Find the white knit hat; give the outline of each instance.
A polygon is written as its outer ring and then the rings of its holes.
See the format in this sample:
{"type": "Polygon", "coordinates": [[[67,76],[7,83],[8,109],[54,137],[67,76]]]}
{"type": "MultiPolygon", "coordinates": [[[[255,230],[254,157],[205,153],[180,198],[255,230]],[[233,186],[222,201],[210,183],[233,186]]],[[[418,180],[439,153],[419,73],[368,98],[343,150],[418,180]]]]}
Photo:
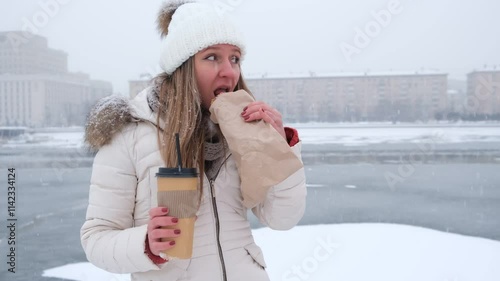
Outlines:
{"type": "Polygon", "coordinates": [[[203,3],[185,3],[177,8],[168,27],[168,33],[162,44],[160,63],[161,68],[170,75],[183,63],[198,52],[210,46],[218,44],[230,44],[239,47],[243,58],[245,50],[242,36],[235,26],[226,15],[217,10],[213,4],[203,3]]]}

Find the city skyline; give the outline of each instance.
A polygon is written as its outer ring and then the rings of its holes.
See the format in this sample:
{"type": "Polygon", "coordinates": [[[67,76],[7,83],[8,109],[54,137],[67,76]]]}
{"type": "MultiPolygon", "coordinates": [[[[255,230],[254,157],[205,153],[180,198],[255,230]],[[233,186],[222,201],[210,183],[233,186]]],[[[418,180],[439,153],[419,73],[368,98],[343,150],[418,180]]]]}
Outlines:
{"type": "Polygon", "coordinates": [[[30,35],[30,40],[20,45],[16,48],[11,45],[8,38],[19,38],[26,34],[19,32],[0,32],[0,126],[26,126],[33,127],[56,126],[69,126],[82,125],[90,108],[96,101],[113,92],[111,82],[99,80],[92,80],[88,74],[80,72],[76,73],[68,71],[67,62],[67,56],[66,52],[50,49],[46,38],[36,35],[30,35]]]}
{"type": "MultiPolygon", "coordinates": [[[[347,72],[323,74],[311,72],[307,74],[281,75],[264,75],[247,78],[247,84],[256,98],[265,101],[287,116],[285,120],[293,122],[319,121],[324,122],[393,121],[413,122],[446,119],[498,119],[500,79],[500,70],[493,69],[468,73],[466,90],[455,81],[448,87],[448,73],[433,70],[374,72],[347,72]]],[[[65,126],[81,124],[92,104],[100,98],[113,93],[111,83],[91,79],[86,73],[68,73],[67,53],[49,48],[47,38],[37,35],[20,32],[0,32],[0,125],[25,125],[34,126],[61,125],[65,126]],[[30,36],[28,41],[15,47],[8,41],[14,38],[21,42],[24,36],[30,36]]],[[[141,80],[129,81],[131,98],[150,83],[151,76],[145,75],[141,80]]]]}
{"type": "MultiPolygon", "coordinates": [[[[274,1],[210,1],[220,6],[221,11],[232,15],[241,27],[247,42],[247,54],[242,66],[244,75],[253,77],[265,74],[286,75],[292,73],[318,73],[400,71],[417,71],[427,69],[448,73],[450,78],[465,81],[469,72],[482,69],[485,65],[500,68],[500,54],[494,50],[500,49],[500,38],[491,34],[492,27],[500,25],[500,19],[494,14],[500,7],[500,3],[486,0],[456,2],[445,0],[435,3],[431,1],[354,1],[350,4],[339,1],[312,1],[305,4],[300,1],[274,1]]],[[[155,25],[156,14],[163,1],[157,0],[143,3],[108,1],[104,3],[95,1],[44,0],[30,3],[0,3],[1,31],[30,30],[48,38],[49,47],[67,52],[70,71],[89,73],[93,79],[112,81],[114,89],[124,95],[128,92],[128,81],[139,78],[142,73],[156,74],[159,70],[157,63],[160,41],[155,25]],[[113,12],[119,4],[119,13],[113,12]]]]}

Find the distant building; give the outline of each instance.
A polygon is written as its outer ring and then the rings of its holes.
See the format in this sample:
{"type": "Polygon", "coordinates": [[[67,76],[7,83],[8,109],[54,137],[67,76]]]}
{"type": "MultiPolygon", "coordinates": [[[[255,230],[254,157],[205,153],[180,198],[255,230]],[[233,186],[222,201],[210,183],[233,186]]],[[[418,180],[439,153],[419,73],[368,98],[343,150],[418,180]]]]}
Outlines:
{"type": "Polygon", "coordinates": [[[112,88],[110,83],[87,79],[83,79],[80,75],[64,74],[53,75],[45,74],[17,75],[4,74],[0,76],[0,124],[11,126],[27,126],[31,127],[58,126],[83,125],[87,114],[90,108],[96,101],[112,92],[112,88]]]}
{"type": "Polygon", "coordinates": [[[99,99],[112,93],[112,85],[108,82],[89,79],[89,75],[82,73],[71,73],[67,71],[67,53],[48,48],[47,39],[33,34],[31,39],[24,39],[13,44],[12,38],[24,38],[22,32],[0,32],[0,126],[25,126],[34,127],[83,125],[87,114],[91,106],[99,99]]]}
{"type": "Polygon", "coordinates": [[[41,36],[33,35],[29,40],[23,32],[14,31],[12,32],[0,32],[0,74],[36,74],[43,73],[48,74],[67,73],[67,55],[65,52],[48,48],[47,39],[41,36]]]}
{"type": "Polygon", "coordinates": [[[447,92],[448,98],[448,113],[450,113],[456,116],[457,115],[462,115],[466,112],[465,111],[464,105],[466,101],[466,96],[465,92],[458,90],[450,89],[449,88],[447,92]]]}
{"type": "Polygon", "coordinates": [[[500,69],[486,69],[472,72],[467,75],[467,93],[466,110],[468,114],[478,114],[487,115],[500,114],[500,69]]]}
{"type": "Polygon", "coordinates": [[[423,72],[403,73],[389,72],[387,73],[341,73],[322,75],[300,75],[284,77],[272,76],[246,79],[251,90],[257,98],[265,101],[280,111],[288,122],[325,121],[329,122],[340,121],[344,122],[359,121],[380,121],[384,120],[399,121],[426,121],[434,118],[438,114],[444,114],[447,110],[447,74],[434,72],[423,72]]]}

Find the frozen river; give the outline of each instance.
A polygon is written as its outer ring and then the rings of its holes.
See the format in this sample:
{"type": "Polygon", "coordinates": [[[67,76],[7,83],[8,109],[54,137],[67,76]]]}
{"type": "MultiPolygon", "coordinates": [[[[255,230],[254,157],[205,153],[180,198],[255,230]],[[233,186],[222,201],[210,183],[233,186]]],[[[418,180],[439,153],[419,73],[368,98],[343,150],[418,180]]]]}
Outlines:
{"type": "MultiPolygon", "coordinates": [[[[320,164],[306,166],[308,183],[307,212],[299,224],[323,224],[357,222],[379,222],[414,225],[468,235],[500,240],[500,220],[497,215],[500,211],[500,164],[451,164],[421,165],[415,170],[414,174],[392,188],[387,184],[384,173],[398,170],[398,165],[391,164],[387,165],[353,164],[333,165],[320,164]]],[[[80,245],[79,230],[84,219],[91,168],[79,168],[66,172],[60,180],[52,169],[37,169],[18,169],[18,228],[17,232],[18,248],[18,272],[15,280],[51,280],[40,276],[44,269],[86,260],[80,245]]],[[[7,246],[3,241],[0,246],[4,254],[7,246]]],[[[1,255],[1,263],[5,265],[5,256],[1,255]]],[[[7,272],[1,271],[0,280],[8,280],[1,277],[7,272]]],[[[259,225],[252,217],[254,227],[259,225]]],[[[1,218],[5,218],[4,207],[1,218]]]]}
{"type": "MultiPolygon", "coordinates": [[[[320,142],[321,133],[307,132],[316,128],[301,130],[304,142],[304,157],[308,187],[307,207],[305,216],[299,224],[334,224],[354,222],[379,222],[412,225],[500,241],[500,166],[499,127],[483,127],[475,131],[466,129],[443,141],[434,140],[431,133],[423,133],[426,129],[411,128],[406,132],[385,128],[395,141],[370,141],[384,132],[381,126],[375,130],[363,128],[348,129],[352,138],[360,139],[365,138],[365,142],[346,141],[349,132],[338,128],[322,128],[322,134],[335,134],[338,139],[343,135],[345,143],[338,141],[320,142]],[[396,141],[397,133],[401,138],[405,135],[413,135],[402,141],[396,141]]],[[[84,220],[90,175],[91,155],[82,152],[79,147],[48,146],[42,147],[31,144],[0,147],[2,174],[6,177],[6,166],[15,166],[17,173],[17,273],[7,275],[5,270],[6,258],[3,253],[0,257],[0,280],[52,280],[41,276],[42,270],[62,265],[86,260],[80,244],[79,230],[84,220]]],[[[0,219],[6,224],[6,179],[1,184],[0,219]]],[[[6,253],[7,245],[3,229],[0,233],[0,252],[6,253]]],[[[252,217],[252,225],[258,228],[258,224],[252,217]]],[[[451,130],[444,135],[452,136],[451,130]]]]}

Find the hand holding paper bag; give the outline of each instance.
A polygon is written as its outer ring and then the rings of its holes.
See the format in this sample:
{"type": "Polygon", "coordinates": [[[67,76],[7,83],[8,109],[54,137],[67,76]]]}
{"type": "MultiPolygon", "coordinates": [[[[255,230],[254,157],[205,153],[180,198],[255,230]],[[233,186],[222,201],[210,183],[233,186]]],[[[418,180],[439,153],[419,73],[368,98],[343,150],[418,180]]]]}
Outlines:
{"type": "Polygon", "coordinates": [[[240,90],[235,92],[222,94],[217,97],[210,107],[211,119],[214,123],[218,123],[236,162],[241,180],[241,190],[245,207],[252,208],[265,200],[269,188],[281,182],[304,166],[283,138],[273,127],[262,120],[248,123],[243,120],[241,113],[246,105],[254,101],[253,97],[244,90],[240,90]]]}

